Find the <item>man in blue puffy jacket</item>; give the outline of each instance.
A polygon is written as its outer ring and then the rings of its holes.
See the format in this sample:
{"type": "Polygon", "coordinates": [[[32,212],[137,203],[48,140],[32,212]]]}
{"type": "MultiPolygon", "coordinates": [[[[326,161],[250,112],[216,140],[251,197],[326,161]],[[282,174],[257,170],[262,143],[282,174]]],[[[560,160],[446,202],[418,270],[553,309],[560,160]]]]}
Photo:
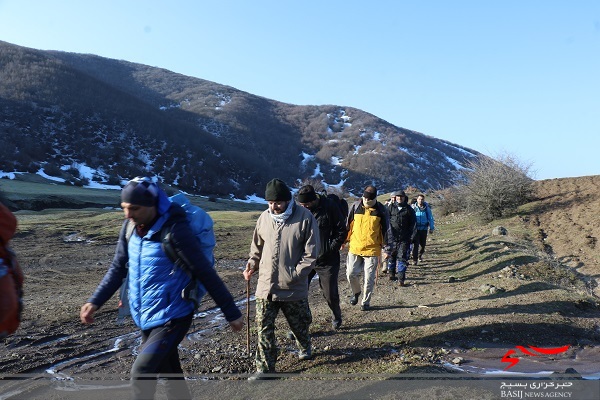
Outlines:
{"type": "Polygon", "coordinates": [[[142,344],[131,371],[132,393],[134,399],[154,398],[158,374],[170,374],[166,385],[167,397],[181,399],[192,398],[184,379],[177,347],[185,336],[192,322],[195,306],[193,302],[182,297],[182,291],[191,281],[190,275],[171,261],[161,246],[161,229],[170,229],[171,241],[181,257],[189,266],[191,275],[200,281],[220,308],[234,331],[239,331],[243,328],[244,320],[230,293],[201,249],[199,241],[190,228],[185,212],[180,206],[171,202],[164,191],[148,178],[135,178],[127,183],[121,193],[121,205],[126,218],[121,229],[114,259],[106,274],[94,293],[81,308],[80,317],[83,323],[88,324],[94,321],[94,313],[118,290],[128,273],[129,304],[132,318],[142,332],[142,344]]]}

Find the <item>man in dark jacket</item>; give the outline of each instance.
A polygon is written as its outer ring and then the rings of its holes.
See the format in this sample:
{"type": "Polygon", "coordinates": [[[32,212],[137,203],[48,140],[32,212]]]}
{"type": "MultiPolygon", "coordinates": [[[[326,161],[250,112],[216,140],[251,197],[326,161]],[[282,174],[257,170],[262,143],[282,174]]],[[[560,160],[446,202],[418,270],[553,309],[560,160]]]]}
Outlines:
{"type": "Polygon", "coordinates": [[[308,285],[316,274],[318,274],[320,286],[324,297],[333,314],[332,329],[339,329],[342,323],[338,284],[338,278],[340,267],[340,249],[345,240],[347,232],[344,218],[338,205],[328,198],[315,192],[314,187],[310,185],[305,185],[299,189],[297,196],[297,202],[302,206],[310,210],[318,223],[320,238],[320,246],[315,267],[308,276],[308,285]]]}
{"type": "Polygon", "coordinates": [[[138,177],[130,181],[121,191],[121,205],[126,218],[121,229],[114,259],[106,274],[94,293],[82,307],[80,313],[81,321],[86,324],[93,323],[95,313],[120,287],[124,279],[128,276],[129,302],[132,318],[142,331],[142,344],[131,370],[132,398],[137,399],[154,398],[158,374],[171,374],[166,386],[168,399],[192,399],[184,379],[178,352],[178,346],[185,336],[192,322],[195,306],[191,300],[183,298],[182,291],[192,282],[188,273],[171,261],[162,246],[162,229],[170,229],[171,242],[190,268],[189,273],[203,285],[222,311],[233,330],[238,331],[243,328],[244,320],[230,293],[203,252],[200,242],[191,229],[184,210],[179,205],[172,203],[165,193],[151,179],[138,177]]]}
{"type": "Polygon", "coordinates": [[[409,257],[410,244],[413,241],[416,234],[416,218],[414,210],[407,202],[407,197],[404,191],[392,192],[391,200],[387,207],[390,220],[390,226],[392,234],[391,246],[386,249],[386,253],[388,256],[387,265],[390,275],[390,280],[394,281],[399,280],[401,286],[404,286],[405,280],[405,274],[409,257]],[[396,277],[396,268],[398,273],[398,277],[396,277]]]}

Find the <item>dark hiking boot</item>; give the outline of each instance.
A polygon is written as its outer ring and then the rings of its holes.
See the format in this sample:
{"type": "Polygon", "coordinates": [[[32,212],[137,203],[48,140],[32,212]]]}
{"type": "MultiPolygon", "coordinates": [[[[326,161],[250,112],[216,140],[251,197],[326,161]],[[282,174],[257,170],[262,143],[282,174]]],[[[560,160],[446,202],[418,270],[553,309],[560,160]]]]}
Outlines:
{"type": "Polygon", "coordinates": [[[367,304],[363,304],[362,306],[361,304],[361,311],[368,311],[372,308],[369,307],[371,306],[367,304]]]}
{"type": "Polygon", "coordinates": [[[400,286],[405,286],[405,273],[403,272],[404,273],[400,273],[399,276],[400,286]]]}
{"type": "Polygon", "coordinates": [[[356,305],[358,302],[359,297],[361,293],[360,292],[358,293],[353,295],[349,302],[352,305],[356,305]]]}
{"type": "Polygon", "coordinates": [[[340,319],[338,320],[333,320],[332,323],[332,328],[335,330],[341,329],[340,328],[342,324],[342,320],[340,319]]]}

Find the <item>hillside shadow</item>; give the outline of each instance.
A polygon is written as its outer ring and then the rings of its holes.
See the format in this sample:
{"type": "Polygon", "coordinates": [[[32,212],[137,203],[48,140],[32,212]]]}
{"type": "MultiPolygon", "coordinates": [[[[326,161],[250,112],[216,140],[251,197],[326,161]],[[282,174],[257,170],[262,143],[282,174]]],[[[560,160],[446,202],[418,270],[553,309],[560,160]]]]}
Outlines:
{"type": "Polygon", "coordinates": [[[418,268],[427,269],[438,269],[443,271],[447,268],[452,266],[456,263],[461,263],[467,261],[469,257],[464,258],[453,261],[442,260],[435,258],[429,258],[424,262],[417,266],[413,266],[413,269],[417,270],[418,268]]]}
{"type": "MultiPolygon", "coordinates": [[[[475,310],[470,310],[462,312],[451,313],[444,316],[440,316],[422,319],[417,321],[406,321],[402,323],[403,327],[419,327],[434,324],[444,324],[458,320],[480,316],[500,315],[523,314],[539,315],[557,313],[564,316],[568,316],[575,313],[579,315],[579,318],[584,318],[595,319],[597,316],[592,312],[585,312],[578,308],[574,303],[566,301],[549,302],[530,304],[509,305],[501,307],[486,307],[475,310]]],[[[532,324],[528,329],[536,330],[535,326],[536,324],[532,324]]]]}
{"type": "MultiPolygon", "coordinates": [[[[420,328],[433,325],[443,326],[460,320],[480,317],[498,316],[498,320],[509,319],[511,315],[550,315],[557,314],[564,317],[575,315],[579,318],[588,319],[592,321],[596,319],[598,310],[594,304],[585,302],[558,301],[524,304],[510,304],[500,307],[493,306],[450,313],[442,316],[426,317],[419,315],[414,315],[414,320],[378,322],[369,322],[348,327],[336,332],[336,334],[349,335],[349,337],[356,335],[380,335],[384,334],[402,336],[402,330],[408,328],[420,328]]],[[[537,292],[556,289],[554,285],[538,282],[533,282],[510,292],[502,292],[492,295],[483,295],[472,300],[488,300],[488,301],[509,296],[531,295],[537,292]]],[[[514,325],[511,321],[488,325],[481,325],[477,327],[471,327],[459,328],[447,331],[456,338],[482,337],[482,328],[497,335],[497,330],[489,328],[494,326],[509,327],[507,331],[514,325]]],[[[581,335],[582,328],[572,328],[565,323],[547,323],[546,325],[552,327],[550,331],[540,333],[546,338],[550,332],[557,332],[558,337],[570,336],[569,329],[578,334],[582,338],[595,336],[594,330],[588,330],[585,335],[581,335]]],[[[520,328],[511,332],[515,337],[520,338],[534,336],[540,331],[540,323],[525,324],[520,323],[520,328]]],[[[432,340],[444,340],[449,339],[444,332],[411,342],[411,345],[437,345],[432,340]]],[[[436,303],[424,304],[428,308],[441,308],[461,301],[454,300],[448,302],[440,301],[436,303]]],[[[374,307],[374,309],[421,309],[415,306],[409,307],[401,305],[396,306],[374,307]]],[[[332,333],[323,332],[315,336],[327,336],[332,333]]]]}
{"type": "MultiPolygon", "coordinates": [[[[539,202],[535,204],[528,210],[521,210],[520,208],[516,214],[522,217],[530,216],[552,212],[559,211],[564,211],[565,209],[569,209],[575,204],[586,200],[579,198],[571,200],[560,200],[564,195],[560,195],[553,195],[538,199],[539,202]]],[[[589,194],[588,197],[592,197],[589,194]]]]}
{"type": "Polygon", "coordinates": [[[438,243],[429,245],[425,248],[435,248],[435,252],[443,255],[446,254],[454,254],[457,252],[457,248],[461,251],[470,251],[475,250],[480,247],[478,243],[484,242],[490,235],[482,235],[480,237],[452,244],[447,245],[438,243]]]}
{"type": "Polygon", "coordinates": [[[550,290],[554,290],[559,286],[554,285],[544,282],[531,282],[509,291],[504,292],[502,291],[495,294],[485,295],[475,298],[478,300],[487,300],[508,297],[523,295],[528,295],[534,293],[550,290]]]}
{"type": "MultiPolygon", "coordinates": [[[[353,335],[360,334],[365,335],[397,332],[398,344],[378,347],[359,347],[352,345],[338,347],[318,352],[315,358],[315,362],[309,367],[301,367],[298,371],[305,371],[320,366],[333,366],[337,368],[343,367],[348,364],[358,363],[363,360],[383,359],[390,354],[398,351],[396,346],[425,347],[446,347],[450,345],[466,349],[475,347],[480,348],[492,348],[513,347],[517,345],[548,347],[559,347],[567,344],[574,345],[581,339],[586,339],[595,342],[594,333],[588,330],[563,323],[554,324],[550,323],[539,323],[533,324],[505,322],[452,329],[432,335],[422,337],[413,341],[403,341],[402,329],[413,325],[402,322],[373,322],[360,325],[355,328],[348,328],[344,331],[339,331],[338,334],[346,335],[350,339],[353,335]],[[326,361],[319,361],[321,354],[326,361]]],[[[434,323],[447,322],[467,314],[458,313],[448,317],[428,320],[419,325],[426,325],[434,323]]],[[[515,312],[522,312],[527,311],[527,306],[516,308],[515,312]]],[[[562,307],[565,302],[554,302],[553,307],[562,307]]],[[[489,313],[494,309],[484,309],[481,313],[489,313]]],[[[427,367],[427,371],[431,372],[431,367],[427,367]]],[[[445,370],[440,367],[440,372],[445,370]]]]}
{"type": "MultiPolygon", "coordinates": [[[[404,328],[419,327],[436,324],[444,324],[458,320],[480,316],[522,314],[539,315],[557,313],[563,316],[568,316],[576,313],[581,318],[596,319],[596,311],[591,305],[587,311],[573,302],[567,301],[554,301],[541,303],[525,304],[512,304],[501,307],[485,307],[474,310],[470,310],[452,313],[446,315],[410,321],[370,322],[346,328],[340,331],[341,334],[371,334],[397,331],[404,328]]],[[[514,291],[513,295],[528,294],[545,290],[553,290],[553,286],[540,283],[532,283],[529,288],[518,291],[514,291]]],[[[459,302],[458,299],[450,302],[443,302],[432,304],[424,304],[429,308],[436,308],[459,302]]],[[[402,309],[417,309],[418,307],[399,306],[373,307],[373,309],[389,309],[393,308],[402,309]]],[[[497,295],[481,296],[476,300],[491,300],[507,295],[502,293],[497,295]]],[[[529,329],[535,329],[534,324],[529,329]]]]}
{"type": "MultiPolygon", "coordinates": [[[[475,347],[486,347],[486,342],[493,343],[494,347],[512,347],[516,345],[530,345],[544,347],[559,347],[567,344],[575,345],[578,340],[585,339],[596,342],[593,336],[593,332],[583,328],[574,327],[565,323],[554,324],[550,323],[540,323],[532,324],[507,322],[449,330],[441,333],[423,337],[409,344],[413,346],[439,346],[452,341],[459,347],[468,348],[475,347]],[[489,332],[487,336],[482,334],[482,330],[489,332]]],[[[487,344],[489,348],[493,347],[487,344]]]]}
{"type": "MultiPolygon", "coordinates": [[[[332,371],[339,368],[353,369],[346,365],[358,363],[364,360],[382,359],[396,350],[388,346],[378,348],[353,346],[349,345],[320,351],[315,354],[314,360],[310,366],[297,365],[291,372],[293,373],[304,372],[317,368],[331,366],[332,371]]],[[[450,372],[441,366],[408,366],[404,374],[413,373],[450,372]]],[[[369,374],[357,371],[361,376],[358,378],[367,379],[369,374]]],[[[375,374],[380,382],[383,374],[375,374]]],[[[350,377],[351,373],[344,372],[345,376],[350,377]]]]}
{"type": "MultiPolygon", "coordinates": [[[[537,261],[537,257],[522,255],[516,255],[514,256],[496,263],[492,261],[504,254],[492,254],[480,260],[467,263],[459,267],[448,270],[449,273],[456,273],[471,269],[478,264],[483,263],[490,263],[490,267],[484,268],[477,272],[461,276],[461,279],[468,280],[491,273],[495,273],[500,271],[506,267],[512,265],[517,266],[535,262],[537,261]]],[[[510,253],[509,251],[504,253],[510,253]]]]}

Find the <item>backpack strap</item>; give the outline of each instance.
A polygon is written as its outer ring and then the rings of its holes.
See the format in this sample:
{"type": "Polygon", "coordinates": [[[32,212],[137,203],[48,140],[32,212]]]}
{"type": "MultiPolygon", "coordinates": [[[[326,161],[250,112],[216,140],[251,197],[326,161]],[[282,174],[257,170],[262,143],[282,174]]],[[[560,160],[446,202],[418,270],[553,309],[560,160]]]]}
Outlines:
{"type": "Polygon", "coordinates": [[[197,295],[198,287],[198,282],[192,272],[191,263],[180,250],[176,247],[173,239],[172,230],[175,223],[173,223],[161,229],[161,247],[170,260],[187,274],[190,279],[190,283],[181,291],[182,298],[193,302],[196,309],[200,306],[197,295]]]}
{"type": "Polygon", "coordinates": [[[161,245],[162,249],[171,261],[177,265],[177,266],[182,267],[182,262],[177,253],[177,250],[172,239],[172,235],[171,231],[172,229],[172,225],[167,228],[164,226],[160,233],[161,239],[161,245]]]}
{"type": "Polygon", "coordinates": [[[173,228],[176,224],[175,223],[161,229],[161,246],[163,250],[170,260],[179,267],[183,269],[191,278],[193,278],[191,266],[191,263],[180,250],[176,247],[172,232],[173,228]]]}

